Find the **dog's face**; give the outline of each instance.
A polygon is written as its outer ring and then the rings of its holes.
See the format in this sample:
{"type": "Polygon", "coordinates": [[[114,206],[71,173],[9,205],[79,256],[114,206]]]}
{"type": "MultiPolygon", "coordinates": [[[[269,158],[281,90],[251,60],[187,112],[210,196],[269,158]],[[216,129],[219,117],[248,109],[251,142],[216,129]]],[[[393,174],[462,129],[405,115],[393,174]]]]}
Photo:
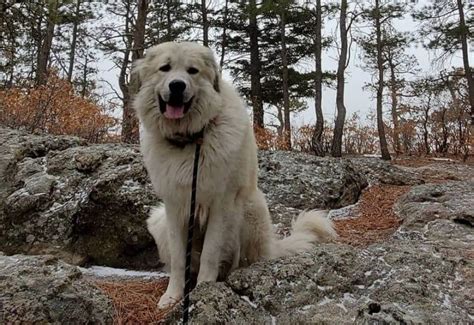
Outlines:
{"type": "Polygon", "coordinates": [[[211,50],[203,46],[193,43],[180,43],[168,42],[153,47],[148,50],[144,59],[138,60],[136,65],[142,84],[142,88],[147,87],[152,90],[156,106],[163,117],[169,120],[180,120],[193,109],[198,110],[200,98],[208,96],[210,92],[219,92],[219,71],[211,50]]]}

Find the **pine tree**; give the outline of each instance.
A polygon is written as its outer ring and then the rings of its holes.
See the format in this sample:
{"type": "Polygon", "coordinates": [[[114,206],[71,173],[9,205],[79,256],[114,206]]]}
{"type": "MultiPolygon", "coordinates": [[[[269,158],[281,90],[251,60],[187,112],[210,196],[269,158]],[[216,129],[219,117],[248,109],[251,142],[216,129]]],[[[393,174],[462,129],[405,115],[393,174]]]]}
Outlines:
{"type": "Polygon", "coordinates": [[[402,33],[397,31],[392,27],[388,27],[389,32],[385,33],[385,43],[383,55],[386,63],[388,74],[388,79],[386,83],[389,94],[391,106],[391,114],[393,126],[392,136],[393,148],[397,156],[402,153],[400,138],[399,106],[400,98],[403,94],[401,93],[407,84],[406,75],[415,73],[418,71],[417,66],[418,64],[415,56],[406,54],[406,51],[409,47],[413,39],[409,33],[402,33]]]}
{"type": "Polygon", "coordinates": [[[331,150],[332,157],[342,157],[342,142],[344,127],[346,113],[346,109],[344,101],[345,81],[345,71],[348,66],[350,58],[350,45],[348,42],[348,35],[354,22],[359,14],[355,9],[348,12],[348,4],[346,0],[342,0],[339,9],[340,14],[339,19],[340,47],[339,52],[338,67],[336,75],[337,80],[336,93],[336,100],[337,114],[335,122],[333,140],[331,150]]]}
{"type": "Polygon", "coordinates": [[[420,35],[423,41],[424,46],[430,49],[440,50],[438,59],[443,60],[451,56],[460,50],[462,54],[464,73],[468,86],[469,91],[468,96],[471,109],[471,124],[474,125],[474,85],[473,72],[469,62],[469,58],[468,42],[474,37],[474,15],[468,13],[472,11],[472,6],[468,2],[470,1],[458,0],[454,1],[450,0],[440,0],[433,4],[428,4],[413,14],[413,17],[421,23],[420,35]]]}
{"type": "Polygon", "coordinates": [[[380,148],[382,159],[387,160],[391,159],[386,138],[386,134],[383,119],[383,97],[385,84],[384,77],[386,66],[386,59],[384,56],[384,51],[388,45],[389,33],[390,31],[389,26],[394,19],[402,17],[406,7],[402,4],[394,4],[387,2],[382,2],[379,0],[375,0],[374,6],[365,7],[362,13],[362,17],[369,23],[370,27],[369,34],[364,36],[358,40],[364,51],[363,56],[366,69],[373,72],[376,76],[376,82],[375,86],[376,94],[376,105],[377,127],[379,138],[380,148]]]}

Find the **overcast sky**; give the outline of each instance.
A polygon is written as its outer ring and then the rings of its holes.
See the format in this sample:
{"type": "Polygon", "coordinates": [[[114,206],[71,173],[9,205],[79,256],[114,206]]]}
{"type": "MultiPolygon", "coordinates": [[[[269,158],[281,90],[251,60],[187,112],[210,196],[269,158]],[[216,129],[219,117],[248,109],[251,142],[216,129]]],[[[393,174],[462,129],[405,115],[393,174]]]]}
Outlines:
{"type": "MultiPolygon", "coordinates": [[[[345,101],[348,117],[354,112],[359,112],[363,118],[368,114],[375,111],[375,103],[372,92],[363,89],[364,84],[371,81],[371,74],[362,69],[363,63],[360,58],[360,48],[354,43],[351,50],[351,61],[346,71],[345,101]]],[[[414,43],[409,50],[407,54],[413,54],[417,58],[421,70],[418,75],[423,75],[438,72],[443,66],[433,64],[435,53],[428,51],[418,44],[414,43]]],[[[99,77],[108,80],[117,90],[118,69],[114,68],[112,62],[106,58],[102,58],[98,63],[99,71],[99,77]]],[[[323,111],[325,118],[330,121],[334,120],[335,108],[335,99],[336,95],[335,90],[325,87],[323,90],[323,111]]],[[[293,117],[293,125],[312,124],[315,120],[314,102],[309,98],[308,103],[309,109],[293,117]]],[[[323,69],[336,71],[337,67],[337,49],[331,48],[323,53],[323,69]]],[[[408,14],[407,16],[394,22],[395,27],[401,31],[416,31],[419,27],[408,14]]],[[[326,20],[323,32],[323,36],[337,35],[337,18],[326,20]]],[[[443,64],[445,68],[462,65],[462,60],[459,53],[443,64]]],[[[230,81],[233,81],[228,71],[224,71],[224,78],[230,81]]],[[[427,2],[426,0],[420,0],[417,6],[420,6],[427,2]]],[[[111,91],[107,85],[102,84],[106,92],[111,91]]],[[[311,62],[308,66],[315,66],[311,62]]]]}

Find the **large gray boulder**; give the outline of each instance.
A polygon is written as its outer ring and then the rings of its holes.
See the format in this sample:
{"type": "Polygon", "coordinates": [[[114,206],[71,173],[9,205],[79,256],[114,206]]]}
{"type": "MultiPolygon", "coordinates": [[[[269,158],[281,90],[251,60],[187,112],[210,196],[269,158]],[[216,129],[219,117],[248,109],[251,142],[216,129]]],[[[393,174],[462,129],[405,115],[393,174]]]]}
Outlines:
{"type": "Polygon", "coordinates": [[[259,152],[259,186],[266,195],[270,206],[278,204],[297,209],[335,209],[356,203],[362,191],[367,185],[367,180],[354,166],[350,161],[342,159],[323,158],[295,152],[274,151],[259,152]]]}
{"type": "Polygon", "coordinates": [[[156,266],[158,259],[154,242],[146,229],[145,223],[150,207],[158,201],[154,194],[146,174],[138,148],[133,146],[110,144],[89,145],[78,138],[26,134],[12,130],[0,128],[0,173],[2,181],[0,185],[0,249],[6,253],[55,254],[70,262],[78,264],[91,263],[112,266],[147,268],[156,266]]]}
{"type": "Polygon", "coordinates": [[[406,185],[416,185],[424,183],[423,176],[415,170],[408,168],[404,168],[393,164],[393,163],[385,161],[375,157],[358,157],[349,159],[354,166],[354,168],[366,176],[370,184],[406,185]]]}
{"type": "Polygon", "coordinates": [[[91,283],[83,279],[81,273],[78,268],[65,263],[52,256],[23,256],[19,255],[5,256],[0,256],[0,323],[5,324],[112,324],[113,310],[111,301],[98,289],[91,283]]]}
{"type": "MultiPolygon", "coordinates": [[[[398,231],[386,243],[378,243],[362,249],[338,244],[321,245],[310,252],[290,257],[255,264],[250,267],[236,271],[225,282],[214,284],[204,284],[197,287],[192,294],[192,320],[197,323],[280,323],[395,324],[404,323],[408,324],[429,323],[447,324],[472,322],[474,303],[473,253],[472,208],[474,204],[474,182],[423,185],[415,187],[398,202],[397,209],[404,222],[398,231]]],[[[176,311],[168,320],[173,321],[180,317],[176,311]]]]}
{"type": "Polygon", "coordinates": [[[463,164],[453,161],[450,162],[448,161],[437,162],[415,168],[410,168],[414,171],[423,177],[427,179],[434,179],[441,180],[439,179],[450,180],[474,180],[474,165],[463,164]]]}

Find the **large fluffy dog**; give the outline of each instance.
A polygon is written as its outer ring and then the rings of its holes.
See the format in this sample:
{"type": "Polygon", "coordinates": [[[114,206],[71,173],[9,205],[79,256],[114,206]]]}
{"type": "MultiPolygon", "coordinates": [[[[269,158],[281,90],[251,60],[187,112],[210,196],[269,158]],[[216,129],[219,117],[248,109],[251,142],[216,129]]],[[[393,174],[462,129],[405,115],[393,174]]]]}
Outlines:
{"type": "Polygon", "coordinates": [[[193,249],[193,271],[197,273],[197,282],[212,281],[234,269],[257,261],[295,253],[309,249],[315,242],[328,240],[336,236],[331,223],[326,217],[326,213],[313,211],[303,213],[294,221],[292,235],[280,241],[275,238],[267,205],[263,194],[257,187],[257,150],[254,136],[247,112],[239,96],[232,86],[220,79],[220,71],[209,48],[192,43],[177,43],[169,42],[150,48],[143,59],[138,62],[136,68],[143,83],[134,104],[143,128],[141,146],[146,166],[157,194],[164,201],[164,206],[155,209],[148,220],[148,229],[157,242],[160,257],[171,269],[169,285],[159,304],[162,307],[182,297],[184,288],[185,246],[189,213],[195,140],[202,134],[203,141],[199,164],[197,196],[197,219],[200,226],[196,228],[193,249]]]}

